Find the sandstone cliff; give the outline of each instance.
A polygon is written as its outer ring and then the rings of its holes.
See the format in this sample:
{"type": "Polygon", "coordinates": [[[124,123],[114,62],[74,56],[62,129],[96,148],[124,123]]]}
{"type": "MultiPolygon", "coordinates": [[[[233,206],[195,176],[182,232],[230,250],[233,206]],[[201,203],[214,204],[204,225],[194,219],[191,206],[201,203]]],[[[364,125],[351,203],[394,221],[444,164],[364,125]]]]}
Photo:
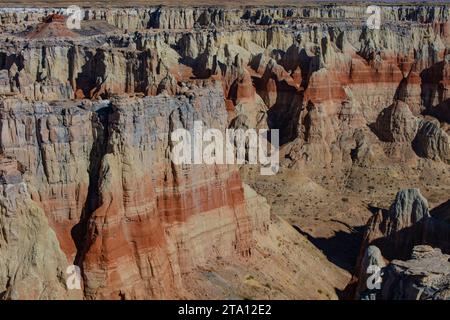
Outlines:
{"type": "MultiPolygon", "coordinates": [[[[2,182],[0,255],[6,263],[0,265],[0,298],[65,298],[110,299],[171,298],[337,298],[336,290],[343,289],[352,272],[335,265],[335,252],[326,255],[290,227],[279,215],[305,230],[312,229],[320,222],[316,237],[306,234],[313,243],[344,226],[350,230],[369,217],[367,206],[386,201],[386,181],[370,182],[367,199],[354,191],[369,181],[361,176],[389,173],[381,177],[408,188],[415,175],[435,206],[448,200],[450,169],[449,111],[450,59],[450,8],[446,5],[383,6],[381,30],[372,30],[364,25],[366,7],[355,5],[237,8],[205,7],[85,8],[80,30],[69,30],[59,15],[62,9],[0,9],[0,142],[2,182]],[[299,178],[291,186],[280,178],[273,184],[258,188],[267,181],[242,173],[252,167],[229,165],[175,165],[169,160],[173,149],[169,135],[178,128],[192,131],[194,120],[223,132],[227,127],[280,129],[282,167],[293,180],[299,178]],[[82,293],[67,292],[64,270],[70,263],[82,267],[82,293]],[[336,212],[328,187],[345,204],[336,212]],[[306,203],[303,199],[326,198],[327,206],[306,203]],[[295,210],[290,211],[292,198],[277,206],[274,199],[294,196],[295,210]],[[16,249],[24,262],[25,270],[14,256],[16,249]],[[296,214],[303,209],[308,212],[297,222],[296,214]],[[34,292],[22,284],[33,281],[34,292]],[[335,183],[331,187],[322,182],[327,178],[335,183]],[[348,194],[363,198],[349,201],[348,194]],[[268,197],[269,203],[251,188],[268,197]]],[[[418,254],[401,268],[396,259],[408,260],[417,245],[428,244],[447,253],[449,244],[445,208],[433,217],[423,196],[417,189],[401,191],[389,209],[380,208],[370,219],[353,279],[358,294],[364,291],[364,266],[375,261],[397,280],[406,269],[426,259],[418,254]]],[[[443,260],[434,250],[433,259],[443,260]]],[[[389,289],[385,296],[391,296],[396,289],[389,289]]]]}
{"type": "MultiPolygon", "coordinates": [[[[339,273],[317,250],[287,225],[270,216],[270,208],[261,197],[242,183],[236,167],[231,165],[205,165],[175,166],[170,160],[171,149],[170,132],[180,128],[192,130],[194,121],[201,120],[206,126],[224,130],[227,124],[227,116],[221,85],[206,89],[193,88],[178,96],[159,95],[155,97],[137,98],[114,97],[110,101],[92,102],[88,101],[55,103],[39,102],[32,103],[12,98],[4,100],[1,107],[1,151],[15,160],[4,161],[4,184],[10,189],[1,204],[13,206],[11,210],[29,210],[21,214],[27,217],[30,210],[39,222],[33,229],[25,220],[11,220],[16,223],[10,226],[8,210],[2,228],[21,237],[32,237],[29,243],[14,244],[6,232],[6,247],[1,256],[8,257],[16,247],[25,255],[25,266],[36,266],[36,281],[47,281],[53,286],[59,285],[59,291],[51,289],[47,283],[31,288],[22,286],[20,277],[8,275],[8,270],[14,268],[17,259],[6,260],[1,273],[6,272],[2,290],[4,298],[63,298],[68,296],[65,285],[65,267],[73,262],[82,268],[83,298],[94,299],[190,298],[208,296],[189,282],[193,275],[209,264],[216,264],[217,273],[229,264],[234,265],[242,276],[254,270],[255,278],[268,283],[269,287],[258,293],[258,297],[321,298],[319,293],[302,293],[301,288],[293,284],[300,261],[310,255],[310,259],[320,259],[326,273],[339,273]],[[54,263],[47,255],[46,264],[31,261],[40,250],[56,255],[54,263]],[[292,257],[285,256],[292,246],[302,246],[306,252],[292,257]],[[19,161],[24,175],[12,168],[19,161]],[[26,245],[35,246],[37,253],[28,253],[26,245]],[[263,260],[270,262],[257,276],[263,260]],[[287,261],[281,265],[277,264],[280,258],[287,261]],[[278,285],[271,289],[272,280],[278,285]],[[32,230],[13,230],[28,227],[32,230]],[[276,241],[282,242],[274,249],[276,241]]],[[[230,279],[231,284],[224,294],[250,296],[255,293],[243,279],[233,284],[230,279]]],[[[341,281],[337,278],[321,285],[321,293],[331,298],[336,297],[333,288],[341,281]]],[[[302,266],[306,277],[316,265],[302,266]]]]}

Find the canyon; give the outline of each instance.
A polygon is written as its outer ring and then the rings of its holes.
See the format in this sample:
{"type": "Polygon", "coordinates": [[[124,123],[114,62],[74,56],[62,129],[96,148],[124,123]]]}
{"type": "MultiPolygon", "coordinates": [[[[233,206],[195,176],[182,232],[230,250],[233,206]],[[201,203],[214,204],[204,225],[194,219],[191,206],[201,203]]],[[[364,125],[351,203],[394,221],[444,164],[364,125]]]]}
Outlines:
{"type": "Polygon", "coordinates": [[[381,30],[370,29],[365,23],[368,17],[364,4],[314,4],[302,5],[195,6],[83,7],[81,29],[69,29],[63,7],[0,8],[0,299],[449,299],[450,286],[450,196],[450,5],[381,5],[381,30]],[[273,175],[261,175],[259,164],[175,164],[170,159],[175,146],[170,137],[177,128],[193,132],[196,121],[225,133],[227,129],[278,129],[280,134],[279,171],[273,175]],[[68,289],[66,269],[73,264],[81,269],[81,290],[68,289]],[[382,269],[382,287],[376,290],[367,287],[369,265],[382,269]]]}

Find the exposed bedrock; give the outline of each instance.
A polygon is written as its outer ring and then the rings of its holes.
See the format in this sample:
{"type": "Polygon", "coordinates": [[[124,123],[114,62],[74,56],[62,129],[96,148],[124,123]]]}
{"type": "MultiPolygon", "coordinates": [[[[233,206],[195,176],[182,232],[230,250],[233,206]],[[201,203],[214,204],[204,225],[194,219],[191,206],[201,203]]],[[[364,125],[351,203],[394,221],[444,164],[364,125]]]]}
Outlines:
{"type": "Polygon", "coordinates": [[[389,155],[394,157],[400,154],[403,159],[413,158],[413,151],[417,156],[437,161],[441,161],[448,164],[450,160],[450,140],[449,136],[445,130],[445,126],[441,125],[436,119],[422,118],[414,116],[407,104],[399,100],[392,105],[384,109],[379,115],[375,123],[372,124],[372,128],[382,142],[386,142],[385,147],[390,148],[389,155]]]}
{"type": "MultiPolygon", "coordinates": [[[[199,298],[285,298],[335,299],[348,280],[341,269],[327,260],[323,253],[271,212],[268,202],[242,181],[238,165],[174,165],[170,159],[174,147],[169,135],[179,128],[192,132],[194,120],[223,133],[227,128],[268,128],[280,130],[281,166],[297,173],[316,170],[334,176],[350,176],[353,170],[388,170],[391,166],[447,173],[450,165],[449,127],[450,43],[449,6],[383,6],[381,31],[365,28],[366,8],[352,5],[297,8],[188,8],[166,7],[134,9],[86,9],[81,30],[69,30],[60,15],[50,15],[60,9],[0,10],[0,167],[1,171],[0,254],[0,298],[70,298],[103,299],[199,298]],[[82,274],[82,292],[67,291],[65,280],[67,265],[78,264],[82,274]],[[32,282],[33,291],[23,285],[32,282]]],[[[408,261],[415,247],[426,244],[449,254],[448,204],[429,211],[427,202],[417,189],[401,190],[389,210],[381,210],[370,218],[352,283],[359,297],[372,298],[374,293],[364,288],[365,267],[373,263],[391,272],[394,280],[408,272],[393,266],[395,261],[408,261]]],[[[364,205],[362,201],[345,216],[352,221],[351,215],[364,205]]],[[[441,253],[433,251],[433,259],[441,260],[441,253]]],[[[426,258],[416,255],[411,259],[421,261],[426,258]]],[[[322,184],[317,190],[329,193],[322,184]]]]}
{"type": "Polygon", "coordinates": [[[112,296],[112,292],[98,293],[98,287],[115,288],[117,297],[120,291],[133,297],[169,296],[174,294],[170,285],[152,287],[141,278],[162,277],[164,285],[179,280],[178,276],[196,264],[190,260],[203,261],[211,252],[200,249],[199,244],[206,244],[220,256],[227,256],[234,252],[243,257],[250,255],[252,231],[262,227],[252,228],[250,218],[246,212],[242,183],[235,169],[224,167],[211,167],[176,168],[171,165],[169,140],[170,132],[178,127],[192,126],[194,119],[205,119],[209,126],[221,128],[227,121],[221,93],[206,91],[195,100],[160,97],[143,100],[112,100],[111,105],[104,103],[55,106],[45,103],[33,104],[14,100],[4,101],[2,111],[2,152],[20,161],[26,167],[30,196],[46,213],[63,249],[69,260],[82,264],[86,278],[85,289],[87,296],[100,294],[112,296]],[[200,237],[208,230],[186,228],[177,233],[174,227],[171,246],[167,242],[165,228],[180,223],[195,225],[195,214],[205,214],[207,219],[220,224],[211,228],[220,232],[209,240],[193,237],[197,231],[200,237]],[[183,259],[182,269],[171,270],[171,264],[183,259]],[[133,288],[131,293],[120,286],[124,283],[133,288]],[[138,263],[134,268],[127,264],[126,260],[138,263]],[[205,106],[196,113],[195,104],[205,106]],[[116,270],[117,261],[122,261],[120,269],[116,270]],[[181,254],[168,258],[178,250],[181,254]],[[134,288],[138,283],[146,287],[134,288]],[[198,245],[189,242],[189,237],[198,245]],[[183,244],[177,244],[178,237],[183,244]],[[188,252],[191,248],[197,252],[188,252]],[[213,238],[219,242],[212,243],[213,238]]]}
{"type": "MultiPolygon", "coordinates": [[[[230,122],[238,117],[246,126],[276,128],[281,130],[281,143],[287,145],[283,154],[287,166],[349,166],[359,159],[350,156],[351,150],[358,149],[362,137],[370,149],[384,149],[388,156],[398,159],[398,155],[389,154],[393,147],[379,144],[368,129],[388,106],[404,103],[419,120],[424,113],[448,125],[449,44],[448,21],[448,7],[385,7],[384,12],[386,21],[381,30],[370,30],[362,25],[364,15],[360,8],[342,6],[316,11],[312,8],[305,11],[295,8],[253,10],[169,8],[160,8],[138,11],[120,9],[102,10],[88,10],[77,36],[51,37],[31,18],[43,12],[15,13],[15,17],[31,25],[24,33],[8,32],[8,18],[3,19],[8,40],[0,50],[0,94],[17,95],[37,100],[56,100],[77,98],[106,99],[115,94],[157,95],[161,93],[176,94],[193,82],[206,87],[211,80],[221,81],[230,122]],[[133,28],[124,27],[122,19],[127,14],[127,23],[134,24],[133,28]],[[320,22],[306,23],[314,17],[324,17],[320,22]],[[329,19],[348,18],[338,23],[329,19]]],[[[448,162],[448,138],[442,125],[423,122],[418,130],[418,137],[404,154],[414,153],[419,157],[448,162]]],[[[60,24],[59,29],[67,28],[63,23],[49,21],[40,24],[60,24]]],[[[404,134],[412,135],[413,124],[404,134]]]]}
{"type": "Polygon", "coordinates": [[[357,267],[357,284],[355,294],[355,298],[382,299],[448,299],[449,271],[450,266],[447,255],[450,251],[450,226],[445,218],[448,214],[448,206],[444,204],[430,211],[427,202],[418,189],[405,189],[398,193],[394,202],[388,211],[381,210],[369,220],[362,245],[359,261],[357,267]],[[373,272],[368,269],[370,265],[379,267],[381,271],[381,287],[376,289],[367,287],[367,279],[373,272]]]}
{"type": "MultiPolygon", "coordinates": [[[[39,230],[33,229],[24,245],[36,246],[38,250],[19,247],[26,259],[43,259],[39,250],[51,250],[45,264],[36,267],[37,288],[55,286],[55,290],[37,292],[22,287],[22,278],[8,278],[8,270],[15,268],[13,259],[0,267],[0,276],[5,273],[1,289],[3,298],[69,298],[65,284],[65,267],[73,263],[80,266],[82,271],[83,297],[88,299],[189,298],[208,296],[190,282],[193,276],[204,277],[198,270],[213,262],[220,271],[225,261],[236,266],[243,277],[245,272],[259,272],[259,277],[269,282],[276,278],[277,287],[261,290],[260,297],[275,295],[282,298],[316,297],[317,292],[302,293],[301,289],[291,285],[303,255],[286,256],[289,246],[301,243],[313,263],[304,267],[304,277],[316,266],[318,256],[326,274],[335,269],[321,253],[285,223],[270,215],[270,208],[262,197],[243,184],[235,165],[174,165],[170,159],[173,146],[169,136],[174,130],[183,128],[192,131],[194,121],[203,121],[205,126],[224,131],[227,125],[227,115],[221,85],[206,88],[193,88],[182,95],[170,96],[166,94],[143,98],[116,97],[98,102],[89,101],[52,103],[42,102],[33,103],[11,98],[1,101],[1,150],[11,164],[20,163],[22,173],[13,168],[3,178],[6,187],[12,184],[7,199],[0,201],[4,206],[21,206],[39,216],[39,230]],[[264,260],[271,268],[260,268],[259,263],[264,260]],[[282,241],[276,250],[272,249],[273,241],[282,241]]],[[[334,287],[341,285],[337,276],[320,285],[321,293],[335,299],[334,287]]],[[[229,292],[218,296],[238,296],[242,285],[239,279],[230,279],[229,292]]],[[[16,246],[7,234],[14,231],[12,223],[6,234],[7,256],[16,246]]],[[[20,228],[27,228],[27,221],[12,220],[20,228]]],[[[9,222],[1,225],[8,228],[9,222]]]]}
{"type": "Polygon", "coordinates": [[[76,237],[77,228],[73,228],[95,205],[97,197],[91,183],[95,183],[96,177],[103,151],[106,129],[99,118],[103,117],[101,110],[97,113],[83,108],[89,108],[90,102],[82,103],[80,107],[75,107],[70,103],[62,103],[58,105],[45,103],[33,103],[12,99],[6,99],[1,102],[1,146],[2,153],[15,158],[26,168],[26,180],[31,198],[40,205],[48,217],[49,223],[55,230],[63,250],[68,255],[69,260],[73,260],[76,250],[71,234],[76,237]]]}
{"type": "MultiPolygon", "coordinates": [[[[107,153],[102,160],[99,183],[99,206],[90,217],[87,243],[81,257],[86,278],[86,293],[88,297],[112,297],[119,294],[126,298],[168,297],[180,294],[181,277],[214,254],[223,257],[235,256],[239,259],[246,259],[251,253],[253,233],[263,229],[263,225],[252,226],[251,217],[246,210],[242,183],[235,168],[224,166],[174,166],[168,158],[170,151],[170,132],[180,128],[193,129],[193,120],[204,120],[206,126],[223,130],[226,123],[226,115],[222,96],[216,92],[205,91],[198,94],[196,99],[191,101],[186,97],[177,99],[162,97],[140,100],[127,99],[112,101],[113,111],[109,118],[109,133],[107,153]],[[196,106],[203,106],[197,110],[196,106]]],[[[269,220],[267,216],[256,221],[269,220]]]]}
{"type": "Polygon", "coordinates": [[[381,298],[390,300],[394,299],[399,300],[450,300],[450,264],[449,262],[450,256],[442,253],[440,249],[424,245],[414,246],[410,259],[405,261],[395,260],[390,263],[383,272],[383,279],[384,283],[382,289],[381,298]]]}
{"type": "Polygon", "coordinates": [[[0,240],[0,255],[2,260],[0,268],[0,299],[47,299],[82,298],[81,292],[69,292],[66,287],[66,269],[68,265],[65,255],[61,249],[54,231],[49,225],[45,212],[31,198],[26,184],[22,178],[24,168],[14,159],[0,156],[0,189],[1,193],[0,200],[0,223],[1,227],[0,240]]]}
{"type": "MultiPolygon", "coordinates": [[[[192,28],[196,26],[209,26],[213,25],[217,27],[235,26],[241,24],[269,25],[291,20],[295,23],[295,19],[364,19],[366,15],[366,7],[362,6],[342,5],[329,5],[322,7],[318,6],[292,7],[266,7],[259,8],[255,7],[239,8],[234,9],[217,7],[197,7],[193,8],[185,7],[120,8],[85,8],[84,13],[84,19],[105,20],[110,24],[123,29],[132,30],[149,28],[176,29],[192,28]]],[[[444,6],[421,5],[423,6],[403,5],[386,7],[393,10],[382,10],[382,19],[395,22],[414,21],[424,23],[435,23],[437,28],[443,33],[448,32],[445,24],[448,20],[449,14],[448,8],[444,6]]],[[[64,9],[56,8],[33,8],[21,10],[9,10],[7,8],[0,11],[0,25],[17,24],[32,24],[38,22],[51,13],[62,13],[64,9]]]]}

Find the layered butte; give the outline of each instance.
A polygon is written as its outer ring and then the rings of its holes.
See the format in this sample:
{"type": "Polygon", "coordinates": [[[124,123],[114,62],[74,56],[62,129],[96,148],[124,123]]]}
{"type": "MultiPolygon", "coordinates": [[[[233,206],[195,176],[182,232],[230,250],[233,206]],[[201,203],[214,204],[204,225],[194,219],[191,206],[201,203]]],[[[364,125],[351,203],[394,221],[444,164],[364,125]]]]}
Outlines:
{"type": "MultiPolygon", "coordinates": [[[[220,263],[219,269],[236,263],[243,278],[249,270],[260,270],[259,263],[272,260],[271,266],[260,275],[270,283],[275,275],[281,288],[261,290],[260,295],[274,294],[280,297],[302,297],[301,291],[290,283],[301,256],[284,257],[288,251],[287,246],[304,240],[287,225],[270,216],[270,209],[265,201],[241,181],[237,167],[230,165],[203,165],[175,166],[170,159],[172,144],[169,134],[177,129],[193,130],[194,121],[201,121],[208,127],[224,130],[227,123],[227,116],[221,87],[212,86],[207,89],[194,87],[174,97],[164,94],[153,97],[115,97],[108,101],[54,102],[30,102],[17,98],[5,98],[2,102],[2,151],[5,155],[3,187],[7,190],[2,201],[5,217],[2,255],[11,256],[2,270],[3,298],[54,298],[79,297],[105,299],[179,298],[238,295],[239,289],[224,288],[222,293],[211,294],[212,289],[198,292],[198,284],[187,285],[194,275],[209,264],[220,263]],[[65,290],[65,270],[71,262],[81,267],[83,278],[83,293],[65,290]],[[24,285],[29,272],[36,272],[38,284],[24,285]],[[30,211],[39,217],[39,225],[28,226],[30,211]],[[14,248],[24,255],[22,264],[14,258],[14,248]],[[40,251],[49,252],[55,261],[48,257],[44,265],[40,251]],[[60,291],[46,292],[55,285],[60,291]]],[[[311,261],[320,252],[306,242],[311,261]]],[[[199,278],[204,287],[208,278],[200,273],[199,278]]],[[[322,257],[324,268],[334,268],[322,257]]],[[[328,283],[323,290],[331,290],[333,286],[328,283]]]]}
{"type": "MultiPolygon", "coordinates": [[[[372,218],[367,208],[370,201],[355,193],[351,181],[364,185],[360,172],[386,172],[392,169],[401,183],[413,172],[422,177],[431,172],[441,177],[434,185],[433,207],[448,200],[450,153],[449,127],[450,111],[450,9],[447,5],[381,6],[381,30],[372,30],[365,25],[368,15],[363,5],[311,5],[305,6],[229,8],[199,7],[83,8],[81,29],[68,29],[63,8],[0,9],[0,187],[3,191],[0,200],[0,299],[30,298],[139,299],[172,298],[286,298],[335,299],[350,280],[347,294],[352,297],[373,297],[364,286],[366,261],[376,261],[388,268],[391,281],[380,298],[392,298],[404,269],[422,262],[441,261],[448,251],[447,207],[441,207],[440,217],[428,217],[428,206],[417,214],[416,198],[423,199],[419,191],[401,191],[389,211],[380,204],[372,218]],[[311,205],[310,218],[297,219],[287,200],[284,207],[271,205],[274,191],[282,198],[289,182],[273,176],[280,190],[262,185],[267,181],[245,171],[254,169],[250,165],[218,164],[175,165],[171,160],[174,145],[169,136],[178,128],[193,132],[195,121],[224,133],[227,128],[280,129],[282,171],[293,179],[301,173],[318,180],[317,172],[338,181],[333,193],[348,192],[357,199],[345,215],[335,211],[322,222],[328,228],[337,221],[350,229],[370,218],[361,249],[355,249],[355,271],[336,263],[337,252],[321,252],[313,238],[326,237],[310,221],[330,209],[311,205]],[[73,264],[81,269],[82,290],[68,290],[66,282],[66,268],[73,264]],[[413,230],[406,246],[398,235],[422,218],[441,220],[422,230],[413,230]],[[300,229],[299,234],[280,215],[300,229]]],[[[301,186],[326,194],[322,179],[301,186]]],[[[291,189],[298,206],[309,195],[291,189]]],[[[376,194],[378,204],[387,198],[376,194]]],[[[421,180],[418,187],[430,187],[421,180]]],[[[383,193],[383,186],[372,187],[383,193]]]]}

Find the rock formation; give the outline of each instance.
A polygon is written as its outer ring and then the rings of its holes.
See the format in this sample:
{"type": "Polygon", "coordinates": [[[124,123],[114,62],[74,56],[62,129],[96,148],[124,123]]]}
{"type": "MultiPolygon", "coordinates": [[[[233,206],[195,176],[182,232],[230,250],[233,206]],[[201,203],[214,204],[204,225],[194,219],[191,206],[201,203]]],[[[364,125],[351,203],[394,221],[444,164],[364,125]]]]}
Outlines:
{"type": "Polygon", "coordinates": [[[438,249],[423,245],[414,247],[410,260],[405,261],[393,260],[384,271],[385,283],[382,290],[381,297],[384,299],[409,300],[448,300],[450,297],[450,266],[449,262],[450,256],[444,254],[438,249]]]}
{"type": "MultiPolygon", "coordinates": [[[[1,113],[1,150],[12,159],[1,163],[5,170],[2,181],[9,190],[3,204],[12,208],[5,212],[7,220],[9,210],[19,210],[19,199],[21,210],[34,210],[39,223],[32,232],[20,231],[19,235],[31,237],[29,246],[37,246],[37,254],[26,247],[18,247],[28,260],[44,258],[39,250],[52,252],[44,265],[39,264],[35,279],[45,283],[36,285],[37,293],[21,285],[21,279],[5,275],[2,293],[3,298],[59,298],[70,297],[65,286],[65,267],[72,262],[81,267],[83,275],[83,297],[89,299],[124,299],[201,297],[195,286],[190,287],[185,283],[200,267],[217,259],[244,265],[256,265],[260,259],[280,259],[287,249],[274,251],[268,247],[274,234],[284,234],[289,227],[271,218],[269,209],[249,187],[244,187],[236,167],[232,165],[172,165],[170,154],[173,147],[170,140],[171,131],[181,128],[192,130],[194,121],[201,120],[206,126],[224,130],[228,122],[221,85],[207,88],[193,88],[178,96],[160,95],[153,97],[114,97],[110,100],[50,103],[44,102],[29,102],[15,98],[2,100],[1,113]],[[17,168],[19,162],[25,178],[17,168]],[[49,291],[41,292],[39,285],[49,291]],[[59,284],[58,290],[49,289],[59,284]]],[[[295,256],[283,272],[275,264],[263,273],[280,272],[288,279],[295,276],[293,269],[299,265],[301,256],[295,256]]],[[[14,235],[14,228],[25,228],[29,223],[19,220],[14,225],[6,222],[1,225],[14,235]]],[[[301,297],[301,291],[295,287],[280,293],[284,297],[301,297]]],[[[18,246],[6,234],[6,258],[18,246]]],[[[15,266],[16,260],[6,260],[2,274],[15,266]]],[[[294,230],[287,243],[302,241],[294,230]]],[[[333,298],[332,283],[321,290],[333,298]]],[[[308,248],[314,253],[311,258],[321,254],[314,248],[308,248]]]]}
{"type": "MultiPolygon", "coordinates": [[[[0,268],[0,298],[154,299],[159,298],[337,298],[336,289],[342,290],[350,277],[280,217],[288,211],[272,209],[255,185],[264,180],[260,176],[256,182],[244,175],[250,165],[218,164],[176,165],[170,160],[174,147],[169,135],[177,129],[193,131],[195,120],[222,133],[228,128],[278,129],[280,133],[280,162],[285,172],[320,174],[337,181],[332,192],[351,189],[353,173],[397,170],[408,180],[412,172],[433,173],[443,179],[431,187],[446,192],[450,161],[449,116],[450,57],[450,13],[448,5],[420,5],[382,6],[383,28],[371,31],[365,24],[365,6],[345,4],[278,7],[199,7],[84,8],[81,29],[68,29],[62,8],[0,9],[0,139],[1,205],[0,268]],[[82,269],[82,290],[75,292],[65,287],[66,266],[74,264],[82,269]],[[33,283],[32,290],[23,284],[33,283]]],[[[381,297],[425,297],[396,289],[407,270],[421,272],[417,265],[441,261],[450,248],[447,205],[430,211],[428,202],[416,188],[400,191],[390,209],[380,209],[370,218],[352,282],[355,287],[354,298],[380,297],[364,287],[367,266],[373,264],[389,271],[389,288],[381,297]],[[434,250],[416,246],[431,245],[434,250]]],[[[363,201],[343,215],[328,217],[322,223],[341,222],[353,227],[367,216],[357,211],[371,201],[363,201]]],[[[434,204],[448,201],[439,193],[432,200],[434,204]]],[[[428,292],[426,297],[444,297],[445,293],[428,292]]],[[[430,286],[425,279],[420,288],[430,286]]]]}
{"type": "MultiPolygon", "coordinates": [[[[427,201],[417,189],[405,189],[398,193],[394,202],[388,211],[381,211],[372,217],[368,223],[361,250],[365,254],[359,258],[357,283],[355,294],[356,298],[368,297],[374,299],[405,299],[409,300],[422,299],[448,299],[449,262],[448,255],[442,254],[441,250],[447,253],[450,252],[450,226],[447,221],[438,215],[430,214],[427,201]],[[376,290],[367,290],[368,269],[370,265],[382,268],[382,273],[381,287],[376,290]],[[389,261],[386,267],[385,258],[389,261]]],[[[441,206],[438,212],[445,211],[445,207],[441,206]]]]}
{"type": "Polygon", "coordinates": [[[1,169],[0,173],[1,185],[0,205],[1,209],[0,220],[1,229],[0,246],[0,253],[2,260],[2,266],[0,270],[0,299],[44,299],[81,298],[80,292],[69,292],[66,287],[65,274],[68,263],[64,254],[60,247],[55,233],[49,225],[45,212],[31,198],[27,186],[22,177],[24,169],[16,160],[2,156],[0,159],[1,169]]]}

